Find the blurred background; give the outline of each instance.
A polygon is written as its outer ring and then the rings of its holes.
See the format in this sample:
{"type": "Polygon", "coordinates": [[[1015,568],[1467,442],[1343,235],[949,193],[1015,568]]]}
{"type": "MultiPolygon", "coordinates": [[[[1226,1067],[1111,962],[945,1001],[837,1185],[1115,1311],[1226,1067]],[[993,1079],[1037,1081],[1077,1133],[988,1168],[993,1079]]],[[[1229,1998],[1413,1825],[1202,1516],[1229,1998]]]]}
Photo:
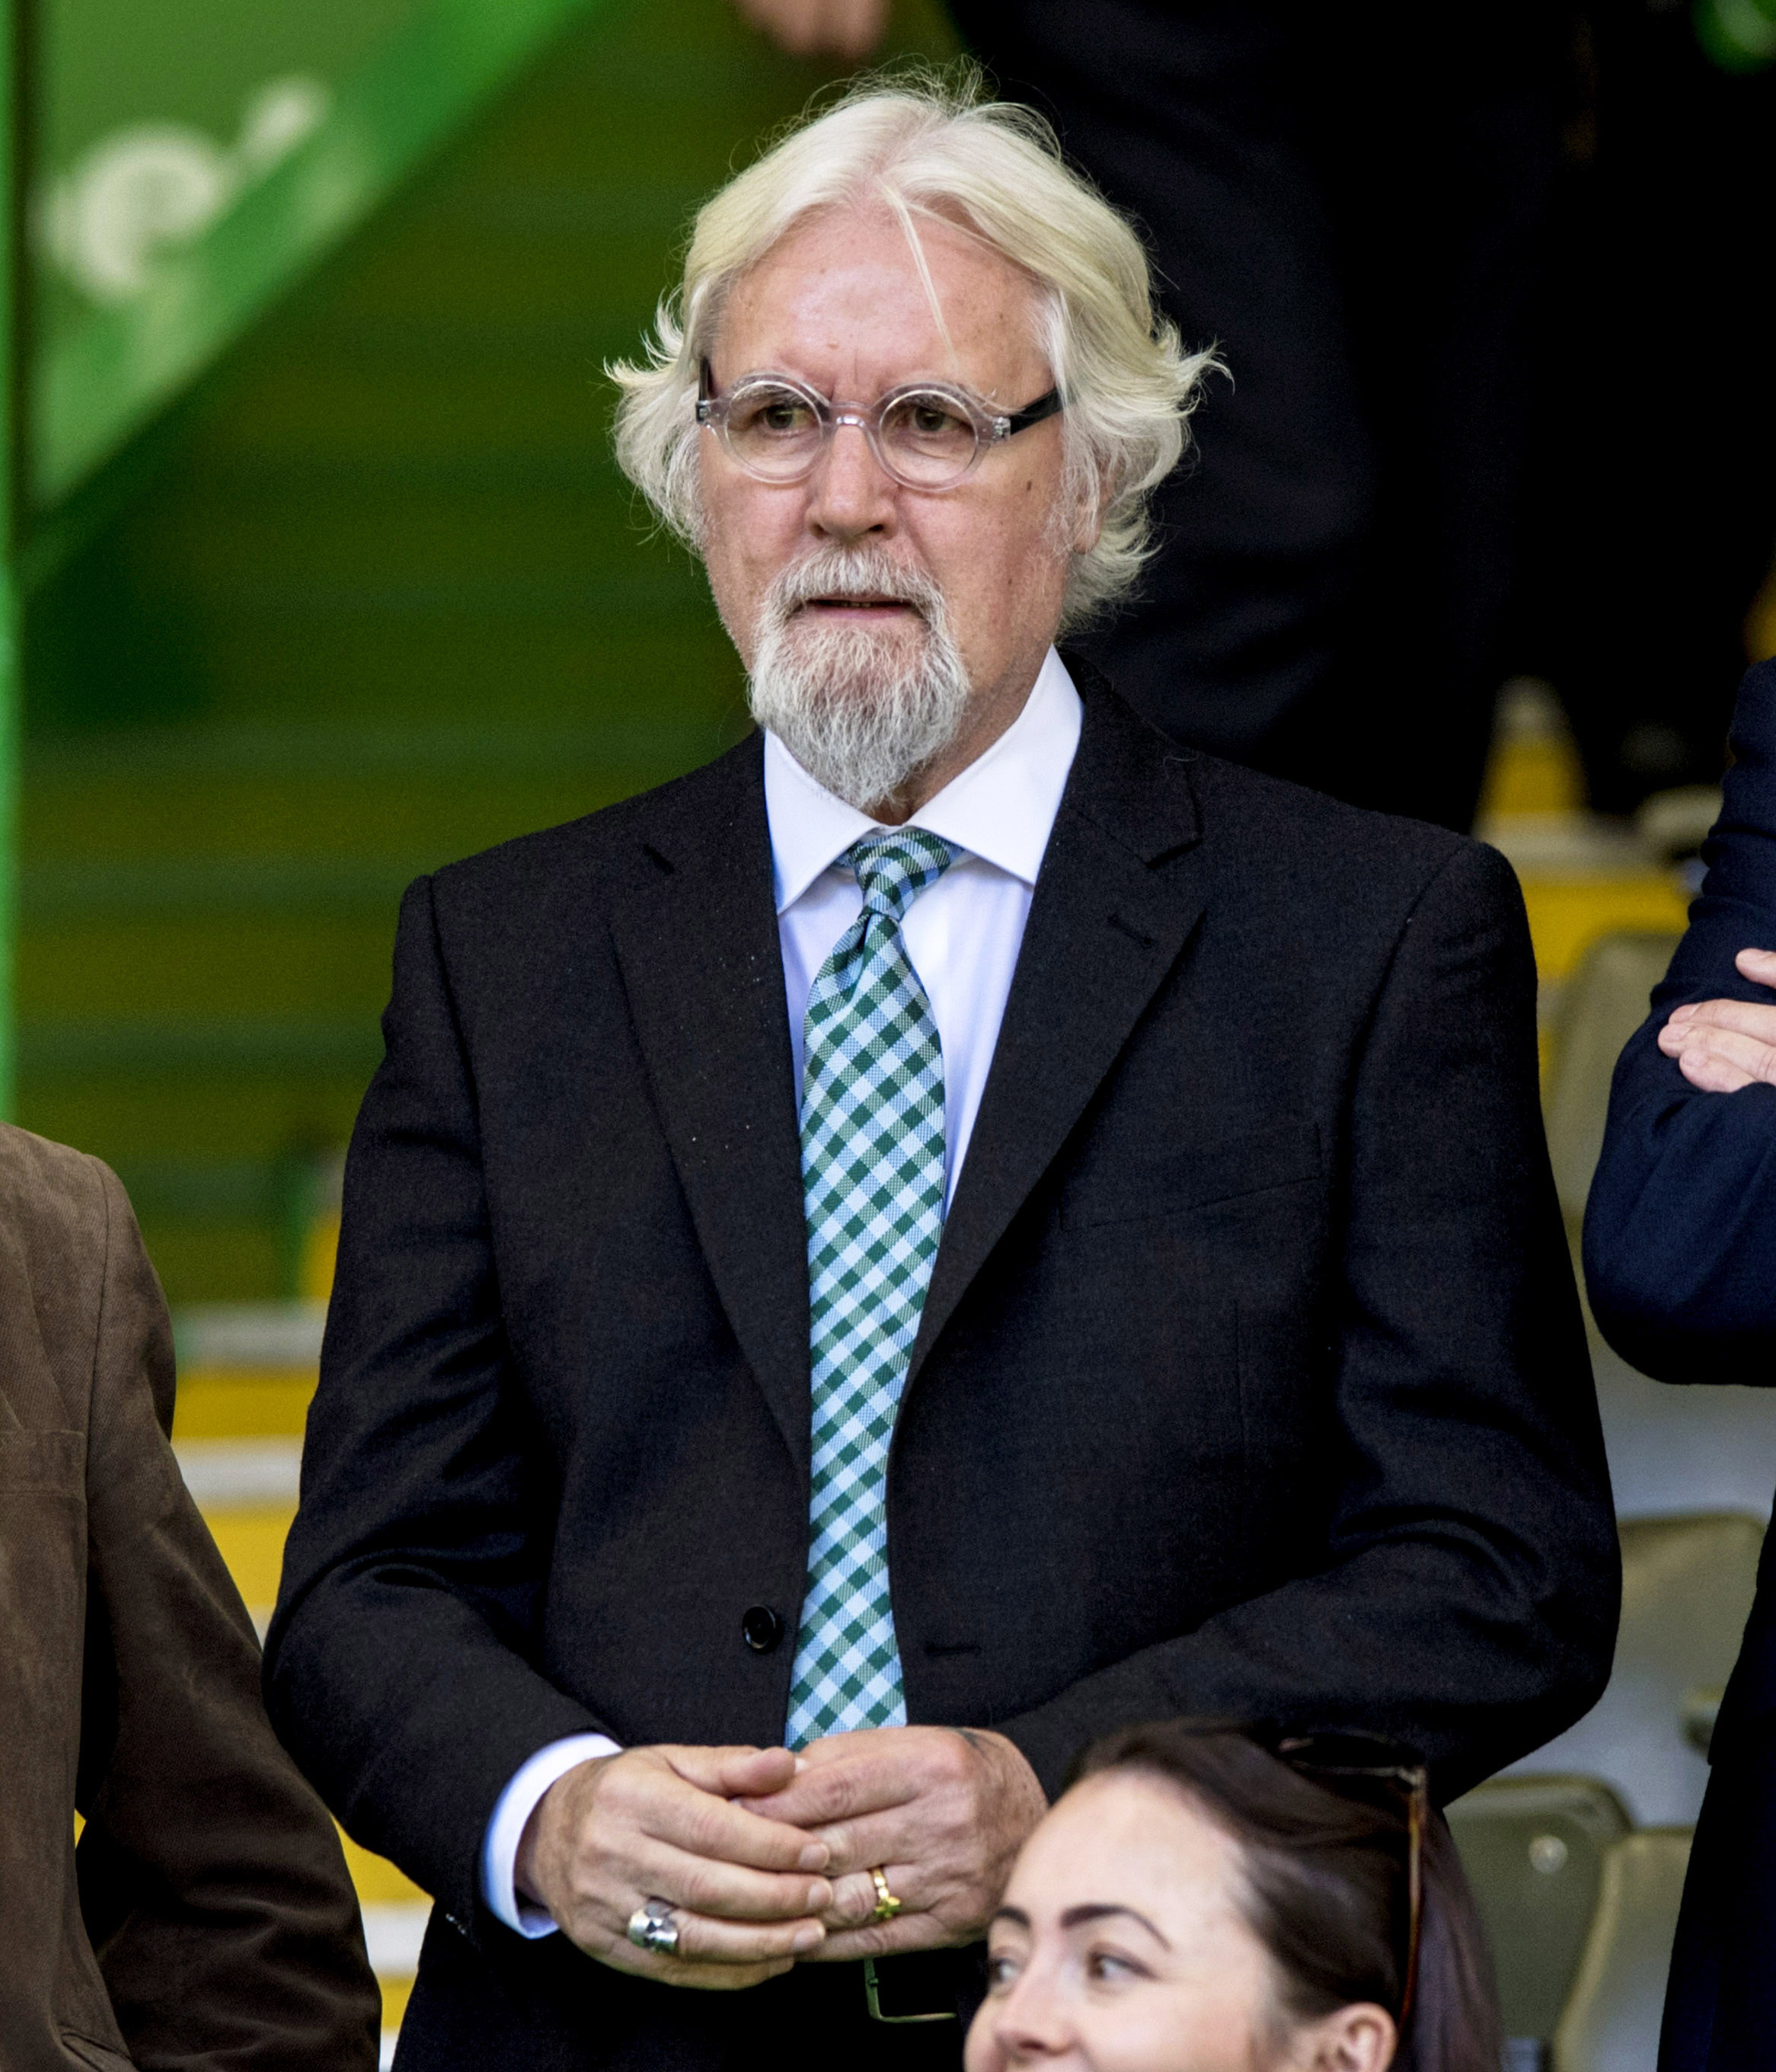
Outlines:
{"type": "MultiPolygon", "coordinates": [[[[697,204],[847,64],[836,54],[794,56],[719,0],[12,0],[6,61],[6,522],[0,802],[10,977],[0,1054],[18,1121],[106,1158],[125,1178],[176,1314],[181,1459],[256,1616],[273,1600],[331,1268],[342,1149],[379,1045],[396,900],[415,874],[507,837],[584,812],[705,761],[744,731],[744,686],[695,564],[654,533],[610,458],[605,359],[635,350],[697,204]]],[[[1510,592],[1487,662],[1488,751],[1476,829],[1511,857],[1525,889],[1541,973],[1546,1094],[1561,1198],[1577,1232],[1613,1063],[1681,925],[1714,802],[1737,673],[1776,648],[1776,395],[1756,316],[1767,267],[1776,0],[1604,0],[1548,10],[1557,120],[1539,222],[1510,592]]],[[[1529,2064],[1651,2066],[1651,2055],[1587,2056],[1573,2008],[1614,2005],[1598,1909],[1638,1873],[1620,1850],[1638,1834],[1683,1832],[1700,1803],[1708,1697],[1731,1659],[1776,1471],[1776,1417],[1755,1392],[1663,1392],[1597,1350],[1631,1564],[1627,1651],[1600,1713],[1524,1769],[1589,1780],[1608,1800],[1492,1799],[1501,1935],[1519,1922],[1507,2007],[1529,2064]]],[[[398,1872],[355,1852],[392,2035],[428,1904],[398,1872]]],[[[1383,95],[1436,99],[1460,36],[1425,58],[1406,11],[1372,61],[1383,95]]],[[[894,0],[876,56],[951,59],[964,44],[937,0],[894,0]]],[[[1462,752],[1432,701],[1390,712],[1388,754],[1429,765],[1462,752]]]]}

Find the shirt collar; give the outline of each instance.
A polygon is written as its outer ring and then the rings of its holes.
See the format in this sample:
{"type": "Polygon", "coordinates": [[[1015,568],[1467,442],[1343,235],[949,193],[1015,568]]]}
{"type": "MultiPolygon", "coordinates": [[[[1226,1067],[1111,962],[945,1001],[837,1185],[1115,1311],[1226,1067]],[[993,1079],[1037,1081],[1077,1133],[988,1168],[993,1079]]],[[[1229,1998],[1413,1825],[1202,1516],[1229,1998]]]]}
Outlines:
{"type": "MultiPolygon", "coordinates": [[[[909,824],[926,829],[1033,887],[1080,738],[1082,709],[1077,692],[1058,654],[1051,648],[1019,715],[986,751],[911,816],[909,824]]],[[[803,770],[774,734],[767,733],[765,750],[765,801],[772,849],[776,911],[785,913],[855,841],[880,825],[828,791],[803,770]]]]}

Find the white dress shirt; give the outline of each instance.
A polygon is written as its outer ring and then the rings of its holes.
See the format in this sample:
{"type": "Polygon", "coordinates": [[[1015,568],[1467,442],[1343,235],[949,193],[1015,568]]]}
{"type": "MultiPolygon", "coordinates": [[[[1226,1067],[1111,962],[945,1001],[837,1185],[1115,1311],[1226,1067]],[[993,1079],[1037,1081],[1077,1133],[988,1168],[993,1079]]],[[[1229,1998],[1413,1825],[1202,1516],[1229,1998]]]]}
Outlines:
{"type": "MultiPolygon", "coordinates": [[[[982,756],[911,816],[909,824],[944,837],[961,852],[945,874],[914,901],[901,926],[902,941],[929,998],[942,1045],[945,1093],[945,1211],[950,1206],[980,1105],[1041,861],[1080,738],[1082,707],[1060,656],[1051,648],[1020,715],[982,756]]],[[[803,1065],[803,1029],[810,985],[835,944],[861,911],[862,892],[839,859],[857,839],[882,827],[822,787],[769,734],[765,742],[765,788],[789,1023],[799,1105],[803,1065]]],[[[482,1894],[496,1918],[528,1937],[548,1934],[555,1926],[546,1911],[519,1898],[513,1883],[517,1848],[529,1816],[552,1783],[579,1763],[617,1752],[618,1744],[600,1734],[573,1735],[540,1749],[513,1777],[498,1802],[484,1838],[482,1894]]]]}

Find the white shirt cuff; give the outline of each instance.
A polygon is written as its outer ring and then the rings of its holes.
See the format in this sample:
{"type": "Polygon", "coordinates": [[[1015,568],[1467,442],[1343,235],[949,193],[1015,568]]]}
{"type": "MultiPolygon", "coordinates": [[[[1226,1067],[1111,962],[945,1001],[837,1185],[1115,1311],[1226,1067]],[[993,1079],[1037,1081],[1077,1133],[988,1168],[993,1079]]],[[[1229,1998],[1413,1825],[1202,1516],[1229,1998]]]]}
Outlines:
{"type": "Polygon", "coordinates": [[[535,1939],[556,1932],[556,1925],[545,1908],[519,1897],[515,1882],[517,1852],[527,1820],[547,1791],[558,1778],[580,1764],[620,1753],[619,1744],[601,1734],[584,1733],[560,1739],[539,1749],[519,1769],[502,1791],[487,1826],[482,1850],[481,1879],[483,1900],[498,1920],[525,1938],[535,1939]]]}

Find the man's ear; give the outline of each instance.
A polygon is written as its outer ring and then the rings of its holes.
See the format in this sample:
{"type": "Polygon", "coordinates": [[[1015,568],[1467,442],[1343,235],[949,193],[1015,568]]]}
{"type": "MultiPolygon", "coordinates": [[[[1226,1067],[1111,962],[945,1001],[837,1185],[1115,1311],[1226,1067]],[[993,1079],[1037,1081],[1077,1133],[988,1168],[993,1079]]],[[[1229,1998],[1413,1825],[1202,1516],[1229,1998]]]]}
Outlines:
{"type": "Polygon", "coordinates": [[[1291,2072],[1298,2066],[1301,2072],[1386,2072],[1395,2058],[1398,2035],[1393,2019],[1379,2004],[1356,2002],[1307,2027],[1298,2037],[1297,2050],[1290,2060],[1291,2072]]]}

